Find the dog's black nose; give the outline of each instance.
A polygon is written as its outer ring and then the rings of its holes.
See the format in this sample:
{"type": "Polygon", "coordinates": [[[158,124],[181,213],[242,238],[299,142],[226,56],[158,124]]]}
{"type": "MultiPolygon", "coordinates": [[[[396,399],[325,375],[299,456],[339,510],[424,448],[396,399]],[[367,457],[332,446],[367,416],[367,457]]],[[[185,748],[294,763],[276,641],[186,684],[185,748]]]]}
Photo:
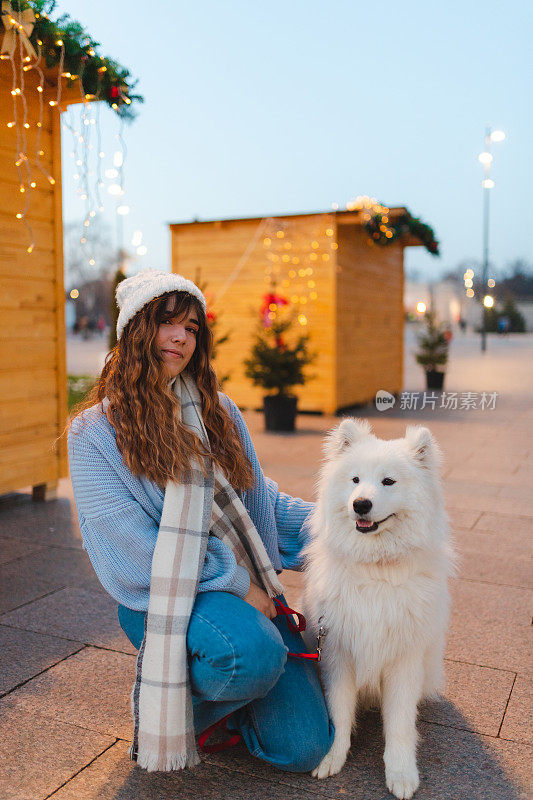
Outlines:
{"type": "Polygon", "coordinates": [[[367,499],[354,500],[353,505],[354,511],[359,514],[366,514],[371,510],[372,506],[372,502],[367,499]]]}

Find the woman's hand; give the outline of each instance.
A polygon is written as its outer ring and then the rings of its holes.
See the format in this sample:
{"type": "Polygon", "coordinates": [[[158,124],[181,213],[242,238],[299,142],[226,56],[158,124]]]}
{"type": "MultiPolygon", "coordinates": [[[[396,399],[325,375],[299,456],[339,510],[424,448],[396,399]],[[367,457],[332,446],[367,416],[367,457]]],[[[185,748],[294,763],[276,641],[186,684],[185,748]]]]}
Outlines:
{"type": "Polygon", "coordinates": [[[249,591],[243,599],[270,619],[273,619],[276,615],[276,609],[273,602],[264,590],[261,589],[251,581],[249,591]]]}

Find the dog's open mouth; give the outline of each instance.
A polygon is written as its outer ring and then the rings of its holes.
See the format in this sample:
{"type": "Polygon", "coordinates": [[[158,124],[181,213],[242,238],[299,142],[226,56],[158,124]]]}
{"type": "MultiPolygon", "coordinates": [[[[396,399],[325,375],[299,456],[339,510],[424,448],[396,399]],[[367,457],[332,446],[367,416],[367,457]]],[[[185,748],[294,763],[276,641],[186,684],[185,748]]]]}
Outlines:
{"type": "Polygon", "coordinates": [[[387,517],[380,521],[373,521],[368,519],[362,518],[358,518],[356,521],[356,527],[359,532],[370,533],[376,531],[380,525],[388,519],[394,515],[390,513],[387,517]]]}

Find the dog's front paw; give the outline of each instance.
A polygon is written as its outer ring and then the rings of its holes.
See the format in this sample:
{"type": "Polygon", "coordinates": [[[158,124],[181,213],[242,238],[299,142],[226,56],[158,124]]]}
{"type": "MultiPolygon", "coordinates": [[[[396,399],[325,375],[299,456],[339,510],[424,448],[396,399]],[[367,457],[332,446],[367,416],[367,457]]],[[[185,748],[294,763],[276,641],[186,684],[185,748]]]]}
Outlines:
{"type": "Polygon", "coordinates": [[[413,796],[419,785],[419,778],[417,769],[416,768],[409,770],[400,770],[386,769],[386,781],[387,787],[391,793],[401,800],[408,800],[413,796]]]}
{"type": "Polygon", "coordinates": [[[346,760],[347,754],[347,750],[341,748],[336,748],[334,744],[328,753],[319,764],[312,772],[312,776],[320,779],[337,774],[342,768],[346,760]]]}

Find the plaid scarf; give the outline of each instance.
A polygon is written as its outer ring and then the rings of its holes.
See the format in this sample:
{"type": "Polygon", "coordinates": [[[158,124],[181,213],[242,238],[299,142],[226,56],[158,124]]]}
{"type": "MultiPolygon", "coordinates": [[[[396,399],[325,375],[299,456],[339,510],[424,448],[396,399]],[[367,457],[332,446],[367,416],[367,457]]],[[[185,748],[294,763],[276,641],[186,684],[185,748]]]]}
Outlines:
{"type": "MultiPolygon", "coordinates": [[[[237,562],[248,570],[252,581],[273,597],[282,593],[283,589],[260,537],[242,502],[217,464],[208,465],[208,477],[202,473],[198,460],[194,455],[184,483],[169,481],[166,487],[161,520],[152,563],[149,604],[145,627],[145,635],[137,656],[136,679],[131,696],[134,730],[133,743],[129,751],[130,757],[147,770],[175,770],[200,763],[194,732],[193,708],[188,673],[186,638],[189,621],[204,563],[209,535],[213,534],[231,547],[237,562]]],[[[173,388],[180,401],[181,420],[210,450],[208,437],[203,421],[200,393],[192,376],[181,373],[174,382],[173,388]]]]}

